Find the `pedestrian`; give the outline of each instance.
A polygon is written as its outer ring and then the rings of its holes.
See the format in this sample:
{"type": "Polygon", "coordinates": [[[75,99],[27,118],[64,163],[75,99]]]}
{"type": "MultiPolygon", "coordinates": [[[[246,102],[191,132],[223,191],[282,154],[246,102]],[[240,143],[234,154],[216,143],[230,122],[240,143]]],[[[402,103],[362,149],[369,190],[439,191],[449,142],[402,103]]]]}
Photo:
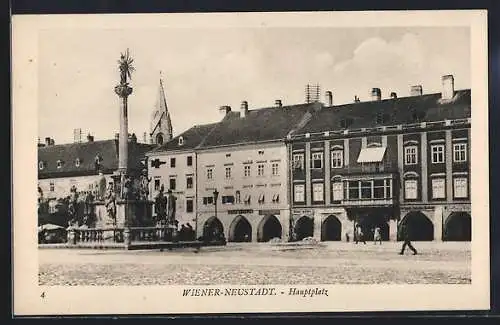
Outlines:
{"type": "Polygon", "coordinates": [[[361,225],[357,224],[356,227],[355,243],[358,244],[358,242],[363,242],[365,245],[366,243],[361,225]]]}
{"type": "Polygon", "coordinates": [[[402,255],[404,255],[405,248],[408,247],[413,253],[413,255],[417,255],[417,251],[413,246],[411,243],[411,238],[409,229],[407,225],[406,224],[402,224],[400,229],[403,242],[402,248],[399,254],[402,255]]]}
{"type": "Polygon", "coordinates": [[[378,241],[380,244],[380,245],[382,244],[381,231],[380,227],[378,226],[376,226],[374,230],[374,243],[375,245],[378,241]]]}

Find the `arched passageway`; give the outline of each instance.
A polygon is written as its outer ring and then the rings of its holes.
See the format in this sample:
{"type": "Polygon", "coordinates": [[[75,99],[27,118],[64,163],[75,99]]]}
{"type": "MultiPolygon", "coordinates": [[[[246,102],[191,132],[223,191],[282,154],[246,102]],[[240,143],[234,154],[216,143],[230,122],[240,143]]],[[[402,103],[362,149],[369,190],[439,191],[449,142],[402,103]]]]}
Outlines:
{"type": "Polygon", "coordinates": [[[341,223],[335,215],[330,215],[323,221],[321,231],[321,241],[340,241],[341,239],[341,232],[342,230],[341,223]]]}
{"type": "Polygon", "coordinates": [[[364,239],[367,241],[373,241],[374,237],[374,233],[375,227],[379,226],[382,240],[387,242],[389,239],[389,228],[388,221],[386,216],[382,214],[373,213],[373,214],[362,216],[357,218],[359,219],[355,223],[356,225],[360,225],[364,235],[364,239]]]}
{"type": "Polygon", "coordinates": [[[471,216],[466,212],[453,212],[447,219],[445,223],[444,228],[443,241],[471,241],[471,216]]]}
{"type": "Polygon", "coordinates": [[[203,230],[203,240],[207,241],[211,241],[224,239],[224,228],[222,223],[219,219],[214,216],[212,216],[204,223],[203,230]]]}
{"type": "Polygon", "coordinates": [[[296,221],[294,229],[295,235],[295,240],[299,241],[305,238],[314,236],[313,235],[314,229],[314,223],[313,219],[305,216],[303,216],[296,221]]]}
{"type": "Polygon", "coordinates": [[[259,224],[257,231],[257,238],[258,242],[267,242],[273,238],[282,238],[282,227],[280,222],[276,216],[272,215],[266,215],[259,224]]]}
{"type": "Polygon", "coordinates": [[[432,222],[426,215],[419,211],[412,211],[407,214],[401,221],[398,227],[398,240],[402,240],[401,228],[402,224],[407,226],[407,230],[411,240],[416,241],[432,241],[434,238],[434,227],[432,222]]]}
{"type": "Polygon", "coordinates": [[[248,220],[243,216],[239,215],[234,219],[229,228],[229,232],[228,239],[229,242],[252,242],[252,228],[248,220]]]}

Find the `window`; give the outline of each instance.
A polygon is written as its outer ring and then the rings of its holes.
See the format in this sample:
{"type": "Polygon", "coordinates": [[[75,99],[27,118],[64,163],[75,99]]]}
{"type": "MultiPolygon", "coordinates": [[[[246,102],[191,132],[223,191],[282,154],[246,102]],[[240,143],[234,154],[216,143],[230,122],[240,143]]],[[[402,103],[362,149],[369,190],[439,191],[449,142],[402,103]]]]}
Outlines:
{"type": "Polygon", "coordinates": [[[191,189],[193,188],[193,177],[191,176],[187,176],[186,181],[186,188],[191,189]]]}
{"type": "Polygon", "coordinates": [[[465,177],[461,177],[459,178],[455,178],[453,179],[454,183],[454,197],[457,198],[467,198],[468,196],[468,179],[465,177]]]}
{"type": "Polygon", "coordinates": [[[192,213],[193,211],[193,200],[191,199],[187,199],[186,202],[186,212],[188,213],[192,213]]]}
{"type": "Polygon", "coordinates": [[[460,143],[458,144],[454,144],[453,147],[453,161],[456,162],[465,162],[467,159],[467,144],[465,143],[460,143]]]}
{"type": "Polygon", "coordinates": [[[364,199],[368,199],[372,198],[372,192],[371,194],[372,186],[372,182],[368,181],[361,181],[361,198],[364,199]]]}
{"type": "Polygon", "coordinates": [[[59,168],[57,169],[62,168],[63,164],[64,163],[60,160],[58,160],[57,163],[57,168],[59,168]]]}
{"type": "Polygon", "coordinates": [[[182,136],[180,136],[178,140],[178,145],[181,146],[184,144],[184,140],[182,136]]]}
{"type": "Polygon", "coordinates": [[[275,203],[279,203],[279,194],[277,194],[273,195],[273,197],[272,202],[275,203]]]}
{"type": "Polygon", "coordinates": [[[405,165],[413,165],[418,163],[417,156],[417,146],[408,146],[406,147],[405,148],[405,165]]]}
{"type": "Polygon", "coordinates": [[[80,167],[81,160],[78,158],[75,160],[75,165],[76,167],[80,167]]]}
{"type": "Polygon", "coordinates": [[[176,162],[176,158],[171,158],[170,161],[170,166],[171,168],[175,168],[176,162]]]}
{"type": "Polygon", "coordinates": [[[348,184],[349,195],[349,199],[358,199],[360,198],[359,187],[359,182],[357,181],[349,181],[348,184]]]}
{"type": "Polygon", "coordinates": [[[213,169],[211,168],[207,168],[207,173],[206,173],[208,181],[209,180],[213,179],[213,169]]]}
{"type": "Polygon", "coordinates": [[[225,170],[225,177],[226,179],[230,179],[231,177],[231,167],[226,167],[225,170]]]}
{"type": "Polygon", "coordinates": [[[314,184],[313,185],[313,201],[318,202],[318,201],[320,202],[324,200],[324,187],[322,183],[316,183],[314,184]]]}
{"type": "Polygon", "coordinates": [[[234,204],[234,196],[222,196],[222,204],[234,204]]]}
{"type": "Polygon", "coordinates": [[[445,198],[445,180],[441,178],[436,178],[438,179],[432,179],[432,197],[435,199],[440,199],[445,198]]]}
{"type": "Polygon", "coordinates": [[[251,166],[249,165],[245,165],[244,168],[244,176],[246,177],[250,177],[251,175],[251,166]]]}
{"type": "Polygon", "coordinates": [[[405,198],[406,199],[417,199],[417,180],[405,180],[404,184],[405,198]]]}
{"type": "Polygon", "coordinates": [[[264,174],[264,166],[263,164],[259,164],[258,167],[258,176],[263,176],[264,174]]]}
{"type": "Polygon", "coordinates": [[[213,204],[213,196],[209,196],[207,197],[203,197],[203,204],[205,205],[209,205],[213,204]]]}
{"type": "Polygon", "coordinates": [[[41,160],[38,164],[39,169],[42,170],[44,169],[44,162],[42,161],[41,160]]]}
{"type": "Polygon", "coordinates": [[[258,201],[259,204],[264,204],[265,202],[265,196],[262,192],[262,194],[260,194],[258,201]]]}
{"type": "Polygon", "coordinates": [[[379,179],[377,180],[373,180],[373,198],[376,199],[384,199],[385,197],[385,180],[383,179],[379,179]]]}
{"type": "Polygon", "coordinates": [[[293,157],[293,168],[296,169],[303,169],[304,167],[304,155],[302,154],[294,154],[293,157]]]}
{"type": "Polygon", "coordinates": [[[249,205],[251,201],[251,195],[247,194],[245,197],[244,202],[245,205],[249,205]]]}
{"type": "Polygon", "coordinates": [[[187,159],[187,166],[192,166],[193,158],[192,156],[188,156],[187,159]]]}
{"type": "Polygon", "coordinates": [[[343,186],[342,182],[334,182],[332,185],[333,197],[333,201],[339,201],[343,200],[343,186]]]}
{"type": "Polygon", "coordinates": [[[322,168],[323,166],[323,153],[313,153],[312,156],[312,168],[322,168]]]}
{"type": "Polygon", "coordinates": [[[241,194],[239,190],[238,189],[235,193],[235,203],[240,204],[241,202],[241,194]]]}
{"type": "Polygon", "coordinates": [[[169,187],[171,190],[175,190],[176,188],[176,179],[174,178],[170,178],[169,181],[169,187]]]}
{"type": "Polygon", "coordinates": [[[154,189],[155,191],[159,191],[160,187],[160,179],[155,179],[154,182],[154,189]]]}
{"type": "Polygon", "coordinates": [[[331,167],[334,168],[342,168],[343,166],[343,150],[333,150],[331,154],[331,167]]]}
{"type": "Polygon", "coordinates": [[[55,183],[52,181],[51,180],[49,187],[50,185],[49,190],[52,192],[54,192],[55,188],[55,183]]]}
{"type": "Polygon", "coordinates": [[[303,202],[305,201],[305,197],[304,192],[305,186],[301,184],[302,185],[295,185],[294,188],[294,201],[297,202],[303,202]]]}
{"type": "Polygon", "coordinates": [[[431,147],[432,163],[444,163],[444,145],[432,145],[431,147]]]}
{"type": "Polygon", "coordinates": [[[277,163],[273,163],[272,166],[272,175],[275,176],[279,175],[279,164],[277,163]]]}

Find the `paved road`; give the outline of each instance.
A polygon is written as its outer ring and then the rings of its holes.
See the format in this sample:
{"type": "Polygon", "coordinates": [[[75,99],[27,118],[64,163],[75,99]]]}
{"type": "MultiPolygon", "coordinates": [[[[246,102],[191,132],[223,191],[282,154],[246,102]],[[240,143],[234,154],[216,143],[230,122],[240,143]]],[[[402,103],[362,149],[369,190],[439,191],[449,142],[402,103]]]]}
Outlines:
{"type": "Polygon", "coordinates": [[[318,247],[310,249],[278,249],[267,244],[230,244],[224,248],[218,247],[204,248],[196,254],[193,249],[173,251],[111,251],[48,249],[39,249],[40,264],[39,279],[41,285],[136,285],[171,284],[309,284],[439,283],[470,283],[470,243],[414,243],[420,254],[415,256],[409,252],[403,256],[397,255],[401,243],[385,243],[381,246],[372,244],[330,243],[324,247],[318,247]]]}

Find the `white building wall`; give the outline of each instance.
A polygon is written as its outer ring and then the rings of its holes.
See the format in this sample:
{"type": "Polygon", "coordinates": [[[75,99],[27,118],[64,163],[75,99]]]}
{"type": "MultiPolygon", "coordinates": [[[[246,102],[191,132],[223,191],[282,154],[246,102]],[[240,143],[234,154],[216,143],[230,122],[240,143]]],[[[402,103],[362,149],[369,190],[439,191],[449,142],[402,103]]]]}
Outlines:
{"type": "MultiPolygon", "coordinates": [[[[42,190],[45,198],[55,198],[53,199],[63,198],[70,195],[70,189],[72,185],[75,185],[78,191],[91,191],[95,194],[97,193],[99,186],[99,182],[102,177],[101,175],[89,175],[87,176],[67,177],[63,177],[43,179],[38,179],[38,185],[42,190]],[[52,188],[51,184],[53,184],[53,190],[50,189],[52,188]]],[[[106,179],[108,184],[113,181],[110,175],[103,175],[106,179]]]]}
{"type": "Polygon", "coordinates": [[[148,163],[148,175],[151,179],[150,186],[150,200],[154,200],[159,191],[159,189],[163,184],[166,196],[169,187],[171,178],[175,178],[176,182],[176,189],[172,190],[173,194],[177,199],[176,212],[176,217],[180,225],[188,223],[195,227],[196,215],[196,156],[194,152],[161,152],[149,156],[148,163]],[[157,168],[151,166],[151,161],[157,159],[166,163],[161,165],[157,168]],[[187,212],[187,200],[193,200],[193,212],[187,212]],[[192,177],[193,183],[192,188],[187,188],[187,176],[192,177]],[[187,157],[192,157],[192,166],[187,165],[187,157]],[[175,158],[175,167],[171,167],[171,158],[175,158]],[[159,187],[155,189],[155,180],[159,180],[159,187]]]}

